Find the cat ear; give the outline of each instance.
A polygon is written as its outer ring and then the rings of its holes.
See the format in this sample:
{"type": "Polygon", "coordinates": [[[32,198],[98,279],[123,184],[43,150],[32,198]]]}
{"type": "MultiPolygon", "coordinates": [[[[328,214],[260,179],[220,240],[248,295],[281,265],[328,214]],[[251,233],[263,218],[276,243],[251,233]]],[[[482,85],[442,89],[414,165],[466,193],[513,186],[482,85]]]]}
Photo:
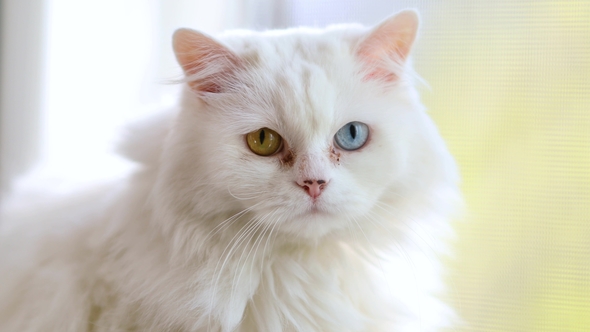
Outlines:
{"type": "Polygon", "coordinates": [[[173,47],[178,62],[183,69],[189,86],[196,92],[218,93],[223,91],[225,86],[234,78],[234,73],[240,66],[240,60],[238,56],[230,50],[213,39],[199,32],[188,29],[178,29],[173,36],[173,47]]]}
{"type": "Polygon", "coordinates": [[[388,18],[371,30],[369,34],[360,42],[356,49],[356,54],[362,62],[366,65],[368,70],[367,79],[376,79],[388,81],[394,81],[397,77],[395,74],[396,69],[403,65],[409,55],[412,45],[415,40],[419,24],[419,20],[418,13],[414,10],[404,10],[388,18]]]}

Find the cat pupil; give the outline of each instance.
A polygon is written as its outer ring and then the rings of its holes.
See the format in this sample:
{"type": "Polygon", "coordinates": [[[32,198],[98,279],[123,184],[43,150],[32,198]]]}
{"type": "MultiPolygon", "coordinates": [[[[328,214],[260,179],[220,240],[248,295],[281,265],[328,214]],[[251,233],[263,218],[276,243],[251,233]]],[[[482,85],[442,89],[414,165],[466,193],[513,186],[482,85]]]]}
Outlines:
{"type": "Polygon", "coordinates": [[[357,132],[356,127],[357,126],[351,125],[350,126],[350,133],[352,138],[355,139],[356,137],[357,132]]]}
{"type": "Polygon", "coordinates": [[[266,131],[262,130],[260,132],[260,144],[262,145],[264,142],[265,136],[265,132],[266,131]]]}

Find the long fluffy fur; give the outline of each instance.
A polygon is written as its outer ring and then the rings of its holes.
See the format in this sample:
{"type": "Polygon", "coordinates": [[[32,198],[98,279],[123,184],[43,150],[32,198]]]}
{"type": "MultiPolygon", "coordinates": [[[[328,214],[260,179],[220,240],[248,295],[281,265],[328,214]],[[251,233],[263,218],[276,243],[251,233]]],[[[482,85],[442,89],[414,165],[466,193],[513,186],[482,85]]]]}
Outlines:
{"type": "MultiPolygon", "coordinates": [[[[452,323],[453,313],[430,293],[443,291],[437,256],[444,250],[440,239],[450,234],[448,218],[458,198],[456,166],[418,99],[409,62],[396,68],[397,82],[389,87],[378,81],[366,81],[354,49],[367,30],[357,26],[343,26],[320,30],[297,29],[260,33],[240,31],[221,35],[220,40],[248,64],[230,78],[226,90],[199,94],[186,86],[180,106],[133,126],[121,150],[140,166],[129,177],[64,197],[42,200],[37,204],[5,204],[0,229],[0,331],[433,331],[452,323]],[[294,166],[282,165],[273,157],[264,158],[249,152],[243,135],[264,126],[275,129],[296,152],[294,166]],[[332,176],[322,196],[322,214],[305,214],[310,198],[292,180],[306,155],[332,176]],[[342,153],[337,163],[327,158],[335,131],[350,121],[362,121],[371,127],[371,141],[358,152],[342,153]]],[[[208,79],[197,75],[188,80],[208,79]]]]}

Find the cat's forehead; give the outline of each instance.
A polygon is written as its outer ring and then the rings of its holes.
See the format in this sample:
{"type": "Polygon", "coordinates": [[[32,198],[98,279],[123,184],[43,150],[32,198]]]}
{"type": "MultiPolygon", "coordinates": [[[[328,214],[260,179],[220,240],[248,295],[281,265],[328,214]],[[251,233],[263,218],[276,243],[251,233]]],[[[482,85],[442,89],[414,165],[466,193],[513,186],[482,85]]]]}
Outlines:
{"type": "Polygon", "coordinates": [[[301,28],[259,33],[251,32],[236,33],[232,35],[225,36],[224,41],[243,59],[251,65],[270,72],[292,70],[305,73],[305,64],[319,66],[329,74],[333,72],[339,67],[352,60],[352,54],[354,46],[364,30],[343,26],[336,28],[321,30],[301,28]]]}
{"type": "Polygon", "coordinates": [[[250,109],[254,116],[260,116],[260,120],[268,122],[259,124],[273,127],[291,140],[293,144],[306,145],[320,137],[333,134],[335,126],[342,125],[346,114],[342,96],[350,93],[354,74],[354,58],[351,51],[355,38],[341,33],[315,34],[292,33],[274,36],[266,36],[256,35],[230,40],[235,51],[249,63],[248,83],[258,97],[266,100],[261,107],[250,109]]]}
{"type": "Polygon", "coordinates": [[[302,63],[298,66],[294,64],[283,72],[276,74],[276,84],[273,92],[273,103],[279,127],[284,130],[286,135],[295,136],[291,139],[296,139],[300,145],[327,134],[333,130],[334,123],[338,121],[340,115],[337,108],[339,89],[341,89],[321,67],[310,65],[306,63],[302,63]]]}

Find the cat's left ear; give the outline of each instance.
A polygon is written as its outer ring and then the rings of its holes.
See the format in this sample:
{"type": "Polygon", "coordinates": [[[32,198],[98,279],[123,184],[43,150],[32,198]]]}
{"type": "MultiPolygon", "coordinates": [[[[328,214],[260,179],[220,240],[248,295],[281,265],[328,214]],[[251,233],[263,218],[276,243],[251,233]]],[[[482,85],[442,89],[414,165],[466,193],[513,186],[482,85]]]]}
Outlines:
{"type": "Polygon", "coordinates": [[[371,30],[367,36],[361,40],[356,49],[356,54],[359,58],[369,69],[367,79],[377,79],[391,81],[396,79],[395,70],[393,67],[403,65],[408,57],[417,34],[419,23],[419,18],[418,13],[414,10],[405,10],[391,16],[371,30]],[[390,66],[393,62],[394,66],[390,66]]]}

